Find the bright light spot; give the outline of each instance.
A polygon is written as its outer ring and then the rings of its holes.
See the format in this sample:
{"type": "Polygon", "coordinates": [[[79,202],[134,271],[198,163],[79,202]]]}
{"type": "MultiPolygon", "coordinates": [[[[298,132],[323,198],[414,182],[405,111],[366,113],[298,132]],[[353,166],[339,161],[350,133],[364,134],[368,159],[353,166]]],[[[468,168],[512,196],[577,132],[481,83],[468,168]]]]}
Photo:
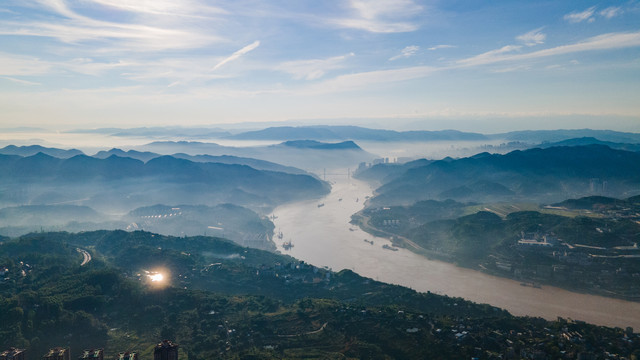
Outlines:
{"type": "Polygon", "coordinates": [[[148,275],[151,281],[154,282],[160,282],[164,280],[164,275],[160,273],[156,273],[154,274],[148,275]]]}
{"type": "Polygon", "coordinates": [[[158,268],[154,270],[143,270],[144,274],[144,281],[154,289],[162,289],[170,286],[171,278],[171,272],[165,268],[158,268]]]}

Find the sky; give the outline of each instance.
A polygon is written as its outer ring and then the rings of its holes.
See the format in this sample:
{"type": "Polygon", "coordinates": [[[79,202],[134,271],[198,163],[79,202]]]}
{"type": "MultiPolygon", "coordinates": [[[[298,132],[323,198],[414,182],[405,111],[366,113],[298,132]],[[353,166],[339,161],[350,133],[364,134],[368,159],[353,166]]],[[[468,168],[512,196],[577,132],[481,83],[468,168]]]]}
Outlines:
{"type": "Polygon", "coordinates": [[[555,128],[601,128],[640,132],[640,1],[517,1],[311,0],[1,0],[0,5],[0,128],[37,127],[56,129],[179,125],[195,126],[243,123],[268,123],[297,120],[313,123],[354,124],[390,128],[408,124],[428,130],[455,129],[490,132],[518,129],[555,128]]]}

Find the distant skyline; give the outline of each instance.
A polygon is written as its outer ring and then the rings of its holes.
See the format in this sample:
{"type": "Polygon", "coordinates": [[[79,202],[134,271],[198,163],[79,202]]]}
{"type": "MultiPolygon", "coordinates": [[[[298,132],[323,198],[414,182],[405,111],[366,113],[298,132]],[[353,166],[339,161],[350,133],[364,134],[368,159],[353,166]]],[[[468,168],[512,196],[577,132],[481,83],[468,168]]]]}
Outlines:
{"type": "Polygon", "coordinates": [[[6,0],[0,3],[0,128],[30,126],[56,129],[182,125],[199,126],[240,123],[289,124],[351,124],[381,128],[455,129],[491,133],[521,129],[593,128],[640,132],[640,1],[493,1],[489,2],[386,0],[313,1],[105,0],[6,0]]]}

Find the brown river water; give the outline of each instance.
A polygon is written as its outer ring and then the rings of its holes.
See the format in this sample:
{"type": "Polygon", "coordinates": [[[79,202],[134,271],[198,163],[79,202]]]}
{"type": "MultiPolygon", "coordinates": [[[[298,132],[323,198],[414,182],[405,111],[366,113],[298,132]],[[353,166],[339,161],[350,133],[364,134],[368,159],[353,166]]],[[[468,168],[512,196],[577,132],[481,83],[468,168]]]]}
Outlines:
{"type": "Polygon", "coordinates": [[[316,266],[326,266],[335,271],[350,269],[363,276],[381,281],[405,286],[421,291],[459,297],[479,303],[487,303],[507,310],[514,315],[525,315],[541,317],[551,320],[561,317],[609,326],[640,328],[640,303],[572,292],[558,288],[544,285],[540,288],[522,286],[518,281],[497,277],[473,270],[462,268],[446,262],[431,260],[404,249],[393,251],[382,248],[383,244],[390,244],[388,239],[375,237],[348,223],[352,214],[362,209],[365,198],[372,195],[372,188],[366,183],[342,175],[326,177],[333,185],[332,193],[321,199],[304,201],[283,205],[274,210],[276,231],[283,233],[283,240],[275,239],[280,251],[316,266]],[[282,248],[283,241],[291,241],[294,246],[287,251],[282,248]]]}

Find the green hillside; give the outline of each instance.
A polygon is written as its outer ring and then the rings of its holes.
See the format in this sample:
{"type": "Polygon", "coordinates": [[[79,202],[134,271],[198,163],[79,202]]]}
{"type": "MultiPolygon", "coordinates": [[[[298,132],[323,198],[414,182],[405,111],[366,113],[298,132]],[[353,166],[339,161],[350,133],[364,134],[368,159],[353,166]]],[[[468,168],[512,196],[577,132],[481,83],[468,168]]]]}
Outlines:
{"type": "Polygon", "coordinates": [[[640,342],[635,335],[623,342],[624,331],[563,320],[550,322],[539,319],[518,318],[492,307],[376,282],[348,271],[335,273],[314,267],[286,256],[241,247],[223,239],[207,237],[168,237],[145,232],[99,231],[74,234],[64,233],[39,233],[4,241],[0,246],[0,263],[7,271],[0,285],[0,346],[26,348],[30,358],[37,357],[52,346],[69,346],[74,357],[84,348],[104,347],[107,355],[127,350],[139,351],[144,359],[150,359],[153,345],[161,339],[170,339],[180,344],[180,359],[272,359],[325,359],[496,358],[505,353],[529,351],[542,347],[550,354],[560,355],[560,348],[574,355],[587,351],[603,354],[613,342],[621,355],[640,354],[640,342]],[[560,335],[569,331],[583,333],[589,342],[571,342],[560,335]],[[84,264],[79,248],[91,254],[91,260],[84,264]],[[163,273],[165,281],[152,281],[158,273],[163,273]]]}

